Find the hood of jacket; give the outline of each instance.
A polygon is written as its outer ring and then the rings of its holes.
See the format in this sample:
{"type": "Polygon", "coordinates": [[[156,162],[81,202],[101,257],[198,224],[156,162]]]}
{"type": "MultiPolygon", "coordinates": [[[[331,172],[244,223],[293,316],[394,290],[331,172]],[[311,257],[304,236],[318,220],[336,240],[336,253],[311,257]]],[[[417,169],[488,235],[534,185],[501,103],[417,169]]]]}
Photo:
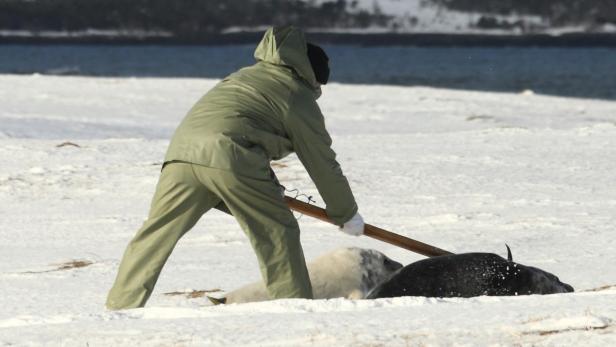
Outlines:
{"type": "Polygon", "coordinates": [[[308,57],[306,41],[303,33],[300,29],[290,26],[274,27],[267,30],[263,38],[254,52],[254,56],[257,60],[277,65],[285,66],[291,68],[316,91],[320,94],[320,85],[317,81],[308,57]]]}

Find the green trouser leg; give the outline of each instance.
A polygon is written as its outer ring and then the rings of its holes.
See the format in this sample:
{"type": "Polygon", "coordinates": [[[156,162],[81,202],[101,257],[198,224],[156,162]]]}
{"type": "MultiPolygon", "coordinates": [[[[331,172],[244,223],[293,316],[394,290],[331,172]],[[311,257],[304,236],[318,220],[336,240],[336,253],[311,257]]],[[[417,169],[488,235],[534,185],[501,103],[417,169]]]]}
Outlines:
{"type": "Polygon", "coordinates": [[[193,164],[194,171],[199,180],[211,191],[221,198],[224,203],[240,224],[248,237],[257,256],[264,282],[272,299],[285,298],[313,298],[312,289],[300,241],[300,231],[296,220],[281,196],[279,187],[272,179],[268,172],[261,178],[256,178],[241,176],[229,171],[214,169],[193,164]]]}
{"type": "Polygon", "coordinates": [[[163,266],[177,242],[199,219],[207,210],[220,202],[219,198],[210,192],[195,178],[190,164],[182,163],[167,164],[161,174],[152,202],[148,219],[134,237],[127,247],[120,265],[115,282],[108,295],[106,306],[110,309],[119,309],[143,307],[151,294],[163,266]]]}
{"type": "Polygon", "coordinates": [[[109,293],[106,306],[112,310],[145,306],[163,266],[180,237],[196,223],[202,214],[222,201],[238,221],[248,236],[257,255],[264,281],[272,298],[312,298],[312,290],[299,238],[299,229],[295,219],[280,196],[279,188],[268,175],[260,179],[240,176],[228,171],[184,163],[167,164],[161,175],[152,204],[148,219],[127,247],[114,284],[109,293]]]}

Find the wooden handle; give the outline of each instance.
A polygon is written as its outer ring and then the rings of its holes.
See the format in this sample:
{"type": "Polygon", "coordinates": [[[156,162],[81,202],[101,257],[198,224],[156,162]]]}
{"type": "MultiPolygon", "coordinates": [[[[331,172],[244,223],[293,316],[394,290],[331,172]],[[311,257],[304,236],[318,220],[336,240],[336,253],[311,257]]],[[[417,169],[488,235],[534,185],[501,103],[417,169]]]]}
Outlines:
{"type": "MultiPolygon", "coordinates": [[[[369,224],[365,224],[364,231],[364,235],[386,242],[429,257],[452,254],[452,253],[424,243],[388,231],[369,224]]],[[[316,206],[306,203],[290,197],[286,196],[285,199],[290,209],[294,210],[298,212],[321,220],[331,224],[335,224],[327,215],[325,210],[316,206]]]]}

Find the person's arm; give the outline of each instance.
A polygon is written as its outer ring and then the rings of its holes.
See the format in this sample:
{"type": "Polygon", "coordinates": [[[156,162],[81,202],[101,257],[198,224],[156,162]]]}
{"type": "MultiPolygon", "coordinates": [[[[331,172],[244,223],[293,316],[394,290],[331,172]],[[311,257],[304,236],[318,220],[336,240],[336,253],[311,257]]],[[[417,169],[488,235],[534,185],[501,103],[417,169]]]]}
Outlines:
{"type": "Polygon", "coordinates": [[[323,116],[315,100],[294,100],[291,106],[285,124],[287,134],[292,142],[295,152],[307,171],[325,202],[327,214],[337,225],[341,226],[357,214],[358,209],[355,200],[348,182],[336,160],[336,153],[331,149],[332,140],[326,129],[323,116]]]}

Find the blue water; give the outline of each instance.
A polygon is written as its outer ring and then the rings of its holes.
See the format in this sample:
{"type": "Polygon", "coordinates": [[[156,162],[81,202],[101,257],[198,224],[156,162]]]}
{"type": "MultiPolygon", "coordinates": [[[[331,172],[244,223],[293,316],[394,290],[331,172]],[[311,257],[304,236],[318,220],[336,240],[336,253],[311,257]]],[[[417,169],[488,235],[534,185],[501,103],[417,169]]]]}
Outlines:
{"type": "MultiPolygon", "coordinates": [[[[518,92],[527,89],[543,94],[610,99],[616,99],[616,48],[548,48],[526,47],[485,48],[435,47],[363,47],[347,45],[330,45],[324,47],[329,54],[332,72],[331,79],[336,82],[370,84],[416,85],[478,90],[518,92]]],[[[252,56],[254,45],[218,46],[93,45],[0,45],[0,73],[29,74],[33,73],[99,76],[213,77],[221,78],[239,68],[254,63],[252,56]]]]}

